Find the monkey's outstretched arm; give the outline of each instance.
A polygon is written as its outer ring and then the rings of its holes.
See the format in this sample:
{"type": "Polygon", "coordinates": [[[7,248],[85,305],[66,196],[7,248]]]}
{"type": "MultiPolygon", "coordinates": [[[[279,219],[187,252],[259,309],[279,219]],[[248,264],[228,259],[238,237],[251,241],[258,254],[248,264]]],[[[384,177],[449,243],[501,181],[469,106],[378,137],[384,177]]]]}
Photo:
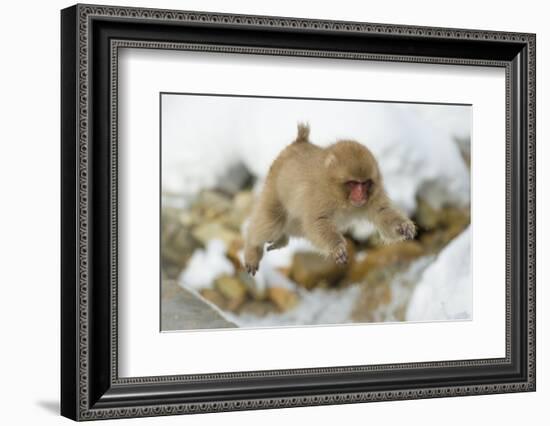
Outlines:
{"type": "Polygon", "coordinates": [[[312,215],[304,218],[303,223],[303,230],[306,238],[324,253],[330,255],[337,263],[342,264],[347,263],[348,258],[345,239],[337,229],[330,215],[326,215],[316,216],[312,215]]]}
{"type": "Polygon", "coordinates": [[[374,196],[370,202],[367,211],[367,217],[378,229],[383,239],[387,241],[397,241],[413,239],[416,233],[416,228],[413,222],[402,212],[397,208],[389,198],[386,193],[382,191],[374,196]]]}

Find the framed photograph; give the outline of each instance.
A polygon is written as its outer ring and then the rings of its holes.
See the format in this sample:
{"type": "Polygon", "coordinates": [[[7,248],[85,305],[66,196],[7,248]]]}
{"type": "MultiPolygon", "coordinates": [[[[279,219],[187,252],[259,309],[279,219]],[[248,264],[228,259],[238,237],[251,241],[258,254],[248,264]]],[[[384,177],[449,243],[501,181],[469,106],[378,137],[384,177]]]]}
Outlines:
{"type": "Polygon", "coordinates": [[[61,300],[62,340],[61,413],[68,418],[82,420],[535,391],[535,34],[503,32],[85,5],[76,5],[61,11],[62,87],[62,267],[61,300]]]}

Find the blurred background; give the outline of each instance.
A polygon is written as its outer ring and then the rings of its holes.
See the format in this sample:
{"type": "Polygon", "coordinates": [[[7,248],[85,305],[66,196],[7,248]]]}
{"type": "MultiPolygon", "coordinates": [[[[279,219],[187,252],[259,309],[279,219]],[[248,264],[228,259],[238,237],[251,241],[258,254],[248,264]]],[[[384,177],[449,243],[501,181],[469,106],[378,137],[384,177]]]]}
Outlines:
{"type": "Polygon", "coordinates": [[[161,327],[162,331],[243,327],[268,327],[376,322],[465,320],[472,318],[471,244],[470,229],[470,152],[472,111],[469,105],[407,104],[380,102],[163,94],[161,98],[162,186],[161,224],[161,327]],[[376,231],[366,222],[357,222],[346,236],[351,256],[348,265],[339,266],[319,255],[307,241],[293,238],[288,247],[266,254],[255,277],[248,276],[242,269],[243,237],[251,210],[271,163],[282,149],[295,138],[297,122],[309,122],[311,129],[310,141],[324,147],[340,139],[353,139],[366,145],[377,157],[389,195],[416,223],[419,231],[416,240],[387,245],[382,244],[376,231]]]}

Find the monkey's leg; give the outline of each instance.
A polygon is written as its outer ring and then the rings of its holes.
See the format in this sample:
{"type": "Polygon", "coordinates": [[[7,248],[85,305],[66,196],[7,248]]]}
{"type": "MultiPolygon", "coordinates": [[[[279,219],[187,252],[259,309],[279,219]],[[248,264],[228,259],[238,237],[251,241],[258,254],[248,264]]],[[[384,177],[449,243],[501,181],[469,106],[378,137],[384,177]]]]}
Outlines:
{"type": "Polygon", "coordinates": [[[247,234],[244,251],[245,265],[247,272],[253,275],[257,272],[260,262],[263,256],[264,244],[269,241],[278,241],[282,236],[286,216],[282,207],[273,194],[263,192],[253,215],[251,221],[247,234]]]}
{"type": "Polygon", "coordinates": [[[347,263],[348,259],[347,249],[345,240],[341,233],[339,232],[331,219],[324,216],[304,220],[303,225],[304,234],[309,241],[324,253],[329,255],[339,264],[343,264],[347,263]]]}
{"type": "Polygon", "coordinates": [[[376,198],[367,213],[369,219],[377,228],[381,234],[382,238],[388,241],[400,241],[409,239],[413,239],[416,233],[416,227],[413,222],[404,215],[400,210],[396,208],[387,196],[384,194],[376,198]]]}

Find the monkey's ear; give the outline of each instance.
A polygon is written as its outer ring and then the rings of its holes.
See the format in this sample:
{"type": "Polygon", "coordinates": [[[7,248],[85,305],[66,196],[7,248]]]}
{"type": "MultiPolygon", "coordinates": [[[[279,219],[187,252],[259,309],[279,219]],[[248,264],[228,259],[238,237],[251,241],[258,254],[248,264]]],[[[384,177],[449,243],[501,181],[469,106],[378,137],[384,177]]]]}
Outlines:
{"type": "Polygon", "coordinates": [[[325,159],[324,164],[327,167],[331,167],[337,164],[337,160],[336,156],[332,153],[329,153],[325,159]]]}

